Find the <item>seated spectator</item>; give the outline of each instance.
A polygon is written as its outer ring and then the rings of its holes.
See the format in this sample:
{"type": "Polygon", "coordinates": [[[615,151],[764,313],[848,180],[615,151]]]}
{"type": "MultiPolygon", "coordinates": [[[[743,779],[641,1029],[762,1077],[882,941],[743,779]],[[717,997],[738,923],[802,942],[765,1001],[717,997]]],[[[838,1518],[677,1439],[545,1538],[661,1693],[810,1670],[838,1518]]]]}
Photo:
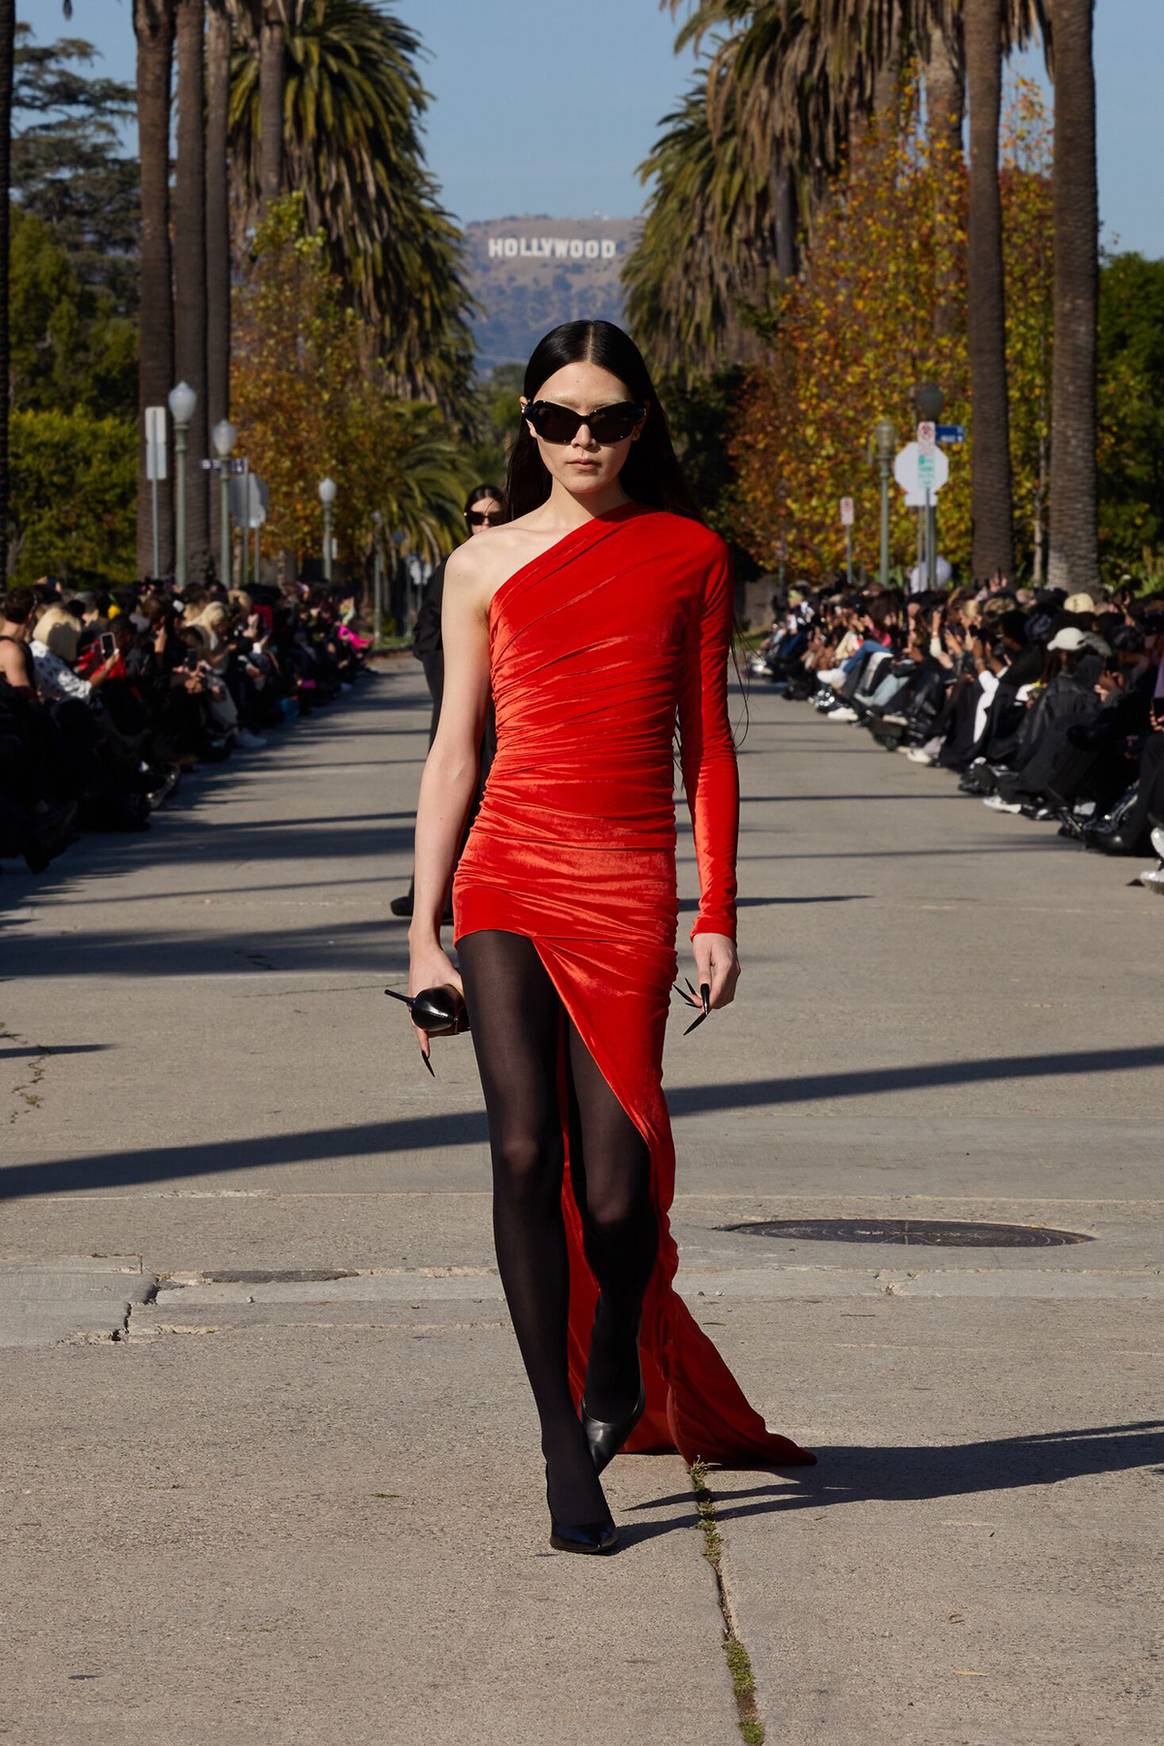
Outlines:
{"type": "Polygon", "coordinates": [[[110,592],[96,584],[63,592],[52,579],[43,578],[35,587],[8,590],[0,620],[0,857],[20,856],[38,872],[82,830],[141,830],[177,784],[181,771],[265,743],[259,732],[318,708],[352,684],[361,669],[364,640],[354,628],[354,602],[347,590],[290,588],[282,605],[275,590],[256,587],[252,596],[195,584],[179,602],[167,586],[154,582],[110,592]]]}
{"type": "Polygon", "coordinates": [[[777,619],[751,670],[769,677],[789,697],[807,697],[833,723],[864,726],[886,749],[899,749],[915,762],[956,772],[962,792],[980,796],[992,810],[1058,822],[1061,834],[1107,854],[1140,854],[1153,842],[1163,861],[1152,888],[1164,891],[1164,597],[1138,603],[1125,591],[1117,597],[1047,589],[1015,589],[1000,575],[985,589],[898,599],[873,588],[856,597],[825,590],[777,619]]]}

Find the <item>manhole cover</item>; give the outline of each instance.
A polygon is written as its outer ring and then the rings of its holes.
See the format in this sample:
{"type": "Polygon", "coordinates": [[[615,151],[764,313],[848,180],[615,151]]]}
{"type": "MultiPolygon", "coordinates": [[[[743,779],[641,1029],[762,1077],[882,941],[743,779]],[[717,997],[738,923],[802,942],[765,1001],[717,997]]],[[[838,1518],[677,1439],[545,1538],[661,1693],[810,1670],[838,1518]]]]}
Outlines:
{"type": "Polygon", "coordinates": [[[782,1219],[746,1222],[718,1228],[723,1231],[786,1239],[923,1246],[973,1247],[1035,1247],[1077,1244],[1095,1240],[1087,1235],[1040,1226],[895,1219],[842,1218],[813,1220],[782,1219]]]}

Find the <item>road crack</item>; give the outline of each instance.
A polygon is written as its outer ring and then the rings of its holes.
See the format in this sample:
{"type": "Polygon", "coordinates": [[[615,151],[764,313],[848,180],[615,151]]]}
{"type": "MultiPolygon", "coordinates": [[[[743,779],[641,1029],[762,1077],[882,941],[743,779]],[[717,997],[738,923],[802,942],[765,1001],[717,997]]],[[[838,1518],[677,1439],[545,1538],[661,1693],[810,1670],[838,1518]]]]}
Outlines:
{"type": "Polygon", "coordinates": [[[754,1675],[750,1657],[739,1633],[723,1571],[723,1544],[717,1522],[714,1499],[706,1483],[706,1467],[702,1461],[695,1461],[689,1469],[704,1543],[704,1555],[712,1569],[722,1624],[724,1654],[735,1698],[739,1731],[745,1746],[764,1746],[765,1731],[757,1703],[754,1675]]]}

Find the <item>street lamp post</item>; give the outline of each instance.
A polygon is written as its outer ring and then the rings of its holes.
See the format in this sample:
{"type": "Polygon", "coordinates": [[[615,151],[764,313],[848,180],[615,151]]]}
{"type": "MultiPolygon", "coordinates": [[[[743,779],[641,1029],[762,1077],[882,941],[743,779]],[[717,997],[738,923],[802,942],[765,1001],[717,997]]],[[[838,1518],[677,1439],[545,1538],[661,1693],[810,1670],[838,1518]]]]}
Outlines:
{"type": "Polygon", "coordinates": [[[892,420],[882,419],[875,426],[875,443],[880,476],[880,586],[887,591],[889,584],[890,531],[889,484],[896,445],[896,431],[892,420]]]}
{"type": "Polygon", "coordinates": [[[338,489],[336,483],[330,477],[326,477],[319,483],[318,492],[323,509],[323,562],[325,579],[329,584],[332,579],[332,512],[338,489]]]}
{"type": "Polygon", "coordinates": [[[168,402],[175,429],[175,585],[180,593],[185,586],[187,569],[186,558],[186,463],[188,430],[197,402],[195,390],[182,380],[170,391],[168,402]]]}
{"type": "Polygon", "coordinates": [[[375,510],[372,517],[374,527],[373,568],[373,647],[378,646],[381,633],[383,599],[382,512],[375,510]]]}
{"type": "Polygon", "coordinates": [[[228,588],[232,585],[232,560],[229,500],[230,456],[237,439],[237,430],[229,420],[224,418],[216,424],[212,433],[212,441],[218,460],[218,469],[220,481],[220,507],[221,561],[220,574],[224,585],[228,588]]]}

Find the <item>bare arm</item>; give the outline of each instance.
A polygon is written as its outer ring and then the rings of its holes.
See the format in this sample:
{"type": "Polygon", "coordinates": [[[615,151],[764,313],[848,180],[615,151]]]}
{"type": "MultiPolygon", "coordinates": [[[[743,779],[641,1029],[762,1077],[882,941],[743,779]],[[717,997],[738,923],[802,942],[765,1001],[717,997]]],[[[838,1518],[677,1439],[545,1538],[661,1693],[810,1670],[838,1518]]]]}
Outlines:
{"type": "MultiPolygon", "coordinates": [[[[440,943],[441,919],[460,834],[478,779],[481,736],[488,699],[489,679],[487,603],[483,603],[483,583],[471,540],[451,555],[446,566],[441,622],[445,674],[438,726],[422,772],[418,801],[415,840],[413,917],[409,932],[410,955],[408,993],[415,994],[428,987],[450,984],[463,991],[462,979],[440,943]]],[[[414,1027],[423,1057],[428,1060],[431,1044],[425,1033],[414,1027]]]]}

